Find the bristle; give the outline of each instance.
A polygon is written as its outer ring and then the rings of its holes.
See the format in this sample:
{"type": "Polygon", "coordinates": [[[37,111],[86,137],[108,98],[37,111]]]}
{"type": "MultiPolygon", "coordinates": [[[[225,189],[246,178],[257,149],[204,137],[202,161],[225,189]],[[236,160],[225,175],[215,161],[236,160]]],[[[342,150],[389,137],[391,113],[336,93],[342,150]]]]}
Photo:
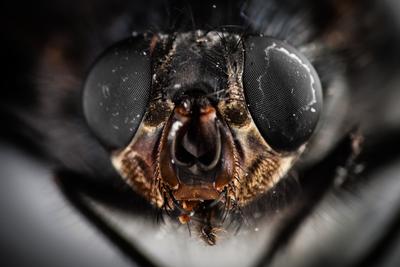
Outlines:
{"type": "Polygon", "coordinates": [[[203,225],[199,227],[200,238],[205,241],[208,245],[212,246],[216,245],[218,237],[217,235],[218,229],[219,228],[214,227],[209,224],[205,224],[207,225],[203,225]]]}

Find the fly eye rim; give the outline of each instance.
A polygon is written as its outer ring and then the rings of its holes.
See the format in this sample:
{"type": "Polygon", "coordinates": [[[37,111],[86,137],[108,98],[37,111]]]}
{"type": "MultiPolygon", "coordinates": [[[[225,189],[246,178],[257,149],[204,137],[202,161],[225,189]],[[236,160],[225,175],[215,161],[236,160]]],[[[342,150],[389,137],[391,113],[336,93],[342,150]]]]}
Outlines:
{"type": "Polygon", "coordinates": [[[82,99],[81,106],[84,119],[90,131],[103,146],[109,151],[125,147],[130,143],[141,124],[150,101],[152,84],[152,62],[150,50],[150,39],[148,35],[139,35],[134,37],[130,37],[117,42],[107,48],[96,58],[94,62],[89,68],[82,86],[81,95],[82,99]],[[95,85],[101,83],[110,83],[108,96],[116,101],[105,102],[109,104],[108,117],[103,115],[106,111],[93,107],[104,102],[99,100],[99,88],[95,89],[95,85]],[[112,119],[109,114],[126,114],[127,122],[118,121],[116,124],[112,124],[112,119]],[[125,112],[134,113],[135,117],[130,116],[125,112]],[[132,88],[128,85],[121,85],[126,81],[130,84],[132,88]],[[111,78],[110,73],[115,73],[116,77],[111,78]],[[118,77],[122,80],[116,85],[118,77]],[[102,73],[109,71],[103,78],[102,73]],[[125,57],[127,62],[122,62],[125,57]],[[113,126],[117,126],[118,130],[115,127],[112,131],[113,126]],[[117,71],[116,66],[121,68],[117,71]],[[96,79],[96,75],[101,77],[96,79]],[[124,108],[118,109],[119,106],[124,108]]]}
{"type": "Polygon", "coordinates": [[[243,89],[249,112],[262,137],[273,150],[280,152],[294,152],[310,139],[317,126],[322,110],[322,89],[318,74],[305,56],[293,47],[283,41],[267,36],[250,35],[243,39],[244,51],[243,89]],[[289,94],[288,88],[293,88],[289,94]],[[259,79],[257,86],[255,80],[259,79]]]}

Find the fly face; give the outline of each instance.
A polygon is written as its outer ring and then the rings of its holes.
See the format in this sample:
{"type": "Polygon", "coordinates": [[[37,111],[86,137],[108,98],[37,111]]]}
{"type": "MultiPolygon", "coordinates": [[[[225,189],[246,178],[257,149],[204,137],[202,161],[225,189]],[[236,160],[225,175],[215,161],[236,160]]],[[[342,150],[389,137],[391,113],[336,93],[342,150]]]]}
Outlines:
{"type": "Polygon", "coordinates": [[[157,207],[178,218],[181,223],[193,223],[197,225],[201,234],[210,245],[215,244],[215,231],[223,226],[224,220],[272,188],[286,173],[303,150],[317,123],[321,107],[321,89],[318,77],[310,63],[297,51],[285,43],[268,37],[252,36],[244,38],[232,33],[195,31],[186,33],[164,34],[146,34],[119,43],[104,53],[94,65],[86,80],[83,98],[85,115],[89,125],[98,137],[112,152],[112,162],[124,180],[136,191],[157,207]]]}

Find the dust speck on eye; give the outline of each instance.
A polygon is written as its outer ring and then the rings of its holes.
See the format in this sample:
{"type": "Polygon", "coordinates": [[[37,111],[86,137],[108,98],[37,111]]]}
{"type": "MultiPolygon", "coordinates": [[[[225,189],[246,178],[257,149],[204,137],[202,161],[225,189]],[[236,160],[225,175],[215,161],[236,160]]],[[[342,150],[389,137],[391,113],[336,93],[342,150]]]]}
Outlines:
{"type": "Polygon", "coordinates": [[[177,83],[178,84],[174,84],[173,88],[176,89],[180,89],[182,87],[181,84],[177,83]]]}
{"type": "Polygon", "coordinates": [[[101,87],[102,93],[104,98],[108,98],[110,95],[110,91],[108,90],[110,90],[108,85],[102,85],[101,87]]]}
{"type": "Polygon", "coordinates": [[[214,4],[212,6],[213,9],[216,9],[217,6],[214,4]]]}

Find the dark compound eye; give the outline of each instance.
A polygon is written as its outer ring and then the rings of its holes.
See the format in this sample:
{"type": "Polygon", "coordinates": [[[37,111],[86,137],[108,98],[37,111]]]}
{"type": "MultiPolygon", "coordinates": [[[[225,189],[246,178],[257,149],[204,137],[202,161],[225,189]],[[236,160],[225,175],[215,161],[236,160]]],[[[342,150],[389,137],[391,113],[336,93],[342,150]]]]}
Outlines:
{"type": "Polygon", "coordinates": [[[126,146],[130,142],[139,126],[146,109],[149,100],[151,84],[151,60],[148,51],[149,42],[140,37],[128,39],[118,43],[107,50],[97,59],[90,72],[84,85],[83,98],[83,108],[87,123],[103,144],[110,148],[118,148],[126,146]]]}
{"type": "Polygon", "coordinates": [[[245,94],[248,107],[254,121],[262,136],[272,148],[281,151],[291,151],[295,150],[307,141],[312,134],[318,121],[322,106],[322,97],[320,80],[312,65],[301,53],[289,45],[273,38],[256,36],[248,38],[245,42],[245,63],[243,79],[245,94]]]}

